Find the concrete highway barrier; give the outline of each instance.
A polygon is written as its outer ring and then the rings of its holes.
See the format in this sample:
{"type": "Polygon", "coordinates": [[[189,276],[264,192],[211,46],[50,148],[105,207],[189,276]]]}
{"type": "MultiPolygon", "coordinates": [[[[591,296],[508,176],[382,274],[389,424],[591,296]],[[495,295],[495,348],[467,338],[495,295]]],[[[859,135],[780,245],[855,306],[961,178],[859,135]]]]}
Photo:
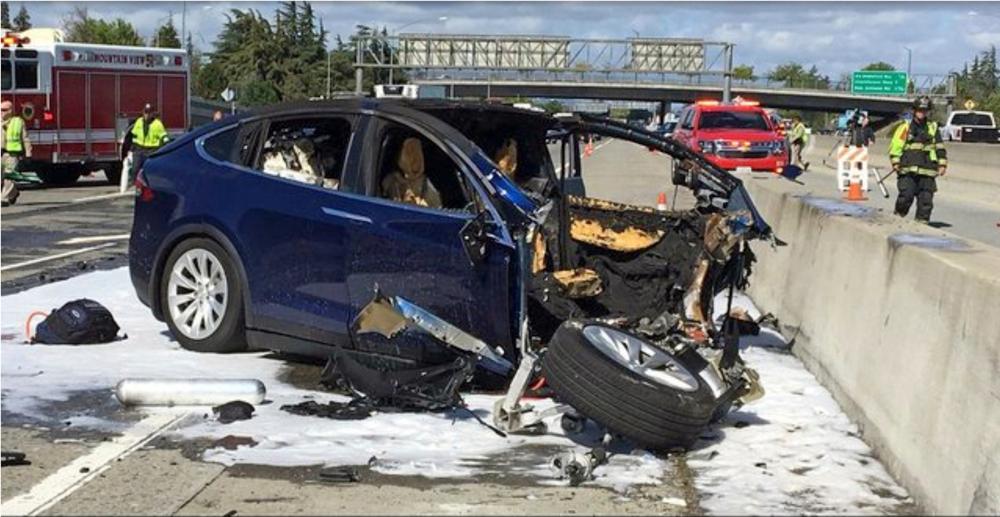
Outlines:
{"type": "Polygon", "coordinates": [[[778,315],[784,328],[798,334],[793,350],[838,399],[887,466],[929,512],[940,514],[1000,514],[1000,250],[841,201],[798,195],[794,184],[774,177],[746,179],[747,188],[778,237],[789,244],[773,248],[758,245],[750,293],[761,308],[778,315]]]}

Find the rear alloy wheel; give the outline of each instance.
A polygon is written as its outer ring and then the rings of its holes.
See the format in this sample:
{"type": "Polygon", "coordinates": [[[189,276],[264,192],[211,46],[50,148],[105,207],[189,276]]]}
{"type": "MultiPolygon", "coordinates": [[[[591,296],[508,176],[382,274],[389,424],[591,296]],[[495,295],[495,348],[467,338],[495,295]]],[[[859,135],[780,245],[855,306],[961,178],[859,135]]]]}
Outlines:
{"type": "Polygon", "coordinates": [[[222,353],[246,350],[242,290],[237,276],[227,253],[215,241],[200,238],[184,241],[175,248],[168,259],[161,281],[161,306],[170,329],[183,347],[192,351],[222,353]]]}
{"type": "Polygon", "coordinates": [[[717,404],[710,388],[699,374],[700,366],[683,354],[677,355],[618,328],[601,323],[569,321],[561,325],[554,335],[542,360],[542,366],[547,382],[559,398],[587,417],[605,426],[609,431],[621,435],[646,448],[660,450],[691,446],[709,423],[717,404]]]}

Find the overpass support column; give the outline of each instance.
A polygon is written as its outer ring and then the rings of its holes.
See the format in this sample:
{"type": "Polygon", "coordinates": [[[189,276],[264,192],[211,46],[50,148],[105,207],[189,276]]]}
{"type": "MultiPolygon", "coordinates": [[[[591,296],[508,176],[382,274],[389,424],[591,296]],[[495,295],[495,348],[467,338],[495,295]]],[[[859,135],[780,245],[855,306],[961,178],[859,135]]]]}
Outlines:
{"type": "Polygon", "coordinates": [[[731,95],[733,60],[733,50],[734,44],[730,43],[725,45],[725,68],[724,75],[723,98],[723,102],[727,103],[731,102],[732,94],[731,95]]]}
{"type": "Polygon", "coordinates": [[[658,105],[658,116],[659,118],[658,123],[662,124],[664,122],[667,109],[667,101],[661,101],[658,105]]]}

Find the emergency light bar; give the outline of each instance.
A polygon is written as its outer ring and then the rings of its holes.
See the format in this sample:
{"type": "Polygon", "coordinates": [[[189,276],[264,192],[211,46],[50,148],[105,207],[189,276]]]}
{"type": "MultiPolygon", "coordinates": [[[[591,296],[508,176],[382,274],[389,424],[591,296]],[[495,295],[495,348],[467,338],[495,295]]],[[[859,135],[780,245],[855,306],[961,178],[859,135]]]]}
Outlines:
{"type": "Polygon", "coordinates": [[[24,44],[30,43],[30,38],[25,38],[19,37],[15,35],[10,34],[6,34],[2,39],[3,47],[9,47],[13,45],[20,46],[24,44]]]}

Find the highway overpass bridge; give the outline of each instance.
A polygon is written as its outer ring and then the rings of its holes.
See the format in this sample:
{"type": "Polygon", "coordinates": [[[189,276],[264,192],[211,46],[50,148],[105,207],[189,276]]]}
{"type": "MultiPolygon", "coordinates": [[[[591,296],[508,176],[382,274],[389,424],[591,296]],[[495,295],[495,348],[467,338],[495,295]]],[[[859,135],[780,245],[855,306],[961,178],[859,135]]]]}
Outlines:
{"type": "Polygon", "coordinates": [[[453,97],[527,97],[674,102],[689,102],[711,98],[727,101],[738,95],[775,108],[842,113],[845,109],[862,108],[879,117],[894,117],[908,108],[914,95],[928,94],[943,98],[948,103],[954,98],[955,80],[949,75],[910,76],[910,95],[882,96],[852,94],[850,81],[805,85],[765,80],[738,82],[733,76],[734,44],[693,39],[662,38],[584,39],[555,36],[412,34],[388,36],[375,34],[361,37],[355,49],[356,93],[361,94],[364,70],[374,70],[377,82],[392,82],[405,74],[407,81],[427,86],[442,87],[442,95],[453,97]]]}
{"type": "MultiPolygon", "coordinates": [[[[689,103],[699,100],[723,98],[723,86],[713,85],[691,85],[639,83],[555,82],[505,80],[501,81],[433,79],[429,80],[419,79],[412,81],[423,86],[440,87],[448,97],[529,97],[644,101],[689,103]]],[[[829,112],[842,112],[847,109],[861,108],[876,116],[891,116],[904,112],[913,103],[909,96],[874,96],[854,95],[849,92],[780,88],[758,88],[733,85],[731,89],[732,95],[759,102],[763,105],[771,108],[829,112]]]]}

